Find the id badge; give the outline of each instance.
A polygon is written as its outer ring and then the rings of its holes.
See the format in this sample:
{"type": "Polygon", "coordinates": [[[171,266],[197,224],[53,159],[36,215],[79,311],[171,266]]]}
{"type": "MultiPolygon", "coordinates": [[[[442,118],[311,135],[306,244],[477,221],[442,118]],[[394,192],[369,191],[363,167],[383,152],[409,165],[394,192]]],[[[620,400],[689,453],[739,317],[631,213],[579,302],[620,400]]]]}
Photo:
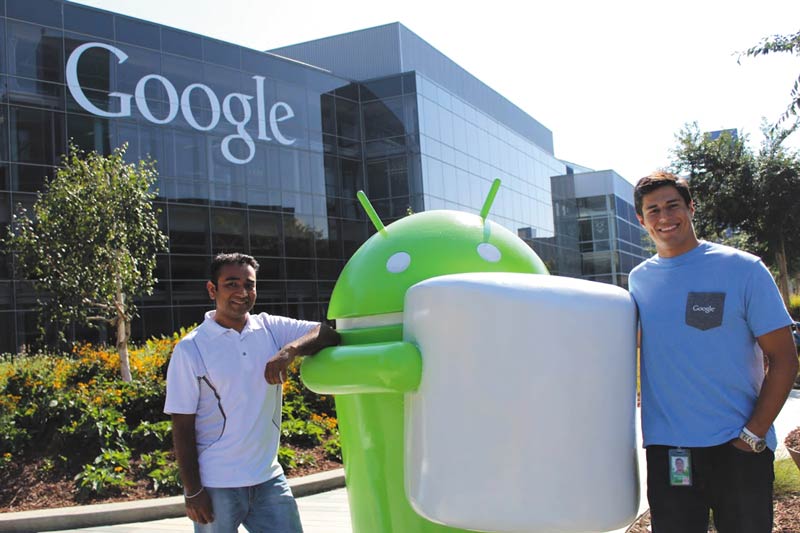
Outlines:
{"type": "Polygon", "coordinates": [[[670,486],[692,486],[691,463],[691,454],[689,449],[677,448],[668,450],[670,481],[670,486]]]}

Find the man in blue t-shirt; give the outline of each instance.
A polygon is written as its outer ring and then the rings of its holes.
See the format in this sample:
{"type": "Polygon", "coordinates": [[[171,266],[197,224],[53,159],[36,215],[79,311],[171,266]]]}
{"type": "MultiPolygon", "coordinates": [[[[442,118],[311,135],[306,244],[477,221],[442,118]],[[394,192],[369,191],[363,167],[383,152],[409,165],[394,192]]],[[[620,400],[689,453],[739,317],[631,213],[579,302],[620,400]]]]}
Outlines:
{"type": "Polygon", "coordinates": [[[641,330],[642,428],[647,457],[648,491],[653,533],[706,533],[710,508],[719,532],[768,533],[772,528],[772,466],[776,441],[772,423],[785,402],[798,371],[798,360],[790,329],[791,321],[770,273],[758,257],[721,245],[697,240],[692,223],[694,208],[687,182],[667,172],[657,172],[639,180],[634,192],[637,217],[656,245],[657,254],[632,270],[629,280],[630,290],[638,306],[641,330]],[[684,472],[675,472],[677,461],[689,466],[684,472]],[[765,373],[764,356],[769,362],[765,373]]]}

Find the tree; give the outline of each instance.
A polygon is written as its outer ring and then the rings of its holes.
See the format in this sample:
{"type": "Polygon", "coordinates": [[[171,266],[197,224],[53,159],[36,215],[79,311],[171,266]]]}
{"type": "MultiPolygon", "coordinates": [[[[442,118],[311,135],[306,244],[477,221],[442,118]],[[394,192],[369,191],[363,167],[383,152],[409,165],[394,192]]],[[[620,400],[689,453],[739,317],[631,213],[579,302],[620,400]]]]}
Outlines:
{"type": "Polygon", "coordinates": [[[40,319],[58,323],[108,324],[116,329],[116,344],[120,357],[120,369],[123,380],[131,381],[127,345],[130,335],[130,325],[137,312],[133,297],[151,294],[155,283],[154,270],[157,252],[166,250],[167,237],[160,231],[153,203],[156,193],[151,189],[157,176],[153,161],[141,161],[137,164],[125,164],[124,157],[127,145],[117,148],[107,157],[94,152],[86,154],[71,143],[54,179],[49,179],[34,204],[32,218],[21,206],[13,218],[7,242],[16,252],[18,270],[24,277],[35,280],[36,289],[47,293],[48,297],[40,300],[40,319]]]}
{"type": "Polygon", "coordinates": [[[713,140],[699,130],[697,123],[684,126],[677,136],[678,145],[673,151],[673,167],[679,173],[687,176],[690,181],[696,210],[695,227],[698,234],[705,238],[712,236],[720,238],[731,228],[742,229],[751,209],[749,203],[754,193],[755,175],[755,167],[753,155],[746,145],[747,138],[735,138],[728,132],[724,132],[718,139],[713,140]]]}
{"type": "Polygon", "coordinates": [[[760,224],[758,235],[765,240],[776,261],[779,272],[779,285],[787,307],[789,306],[789,266],[793,262],[788,258],[800,256],[800,214],[798,210],[800,198],[800,157],[797,152],[786,149],[782,144],[786,132],[764,127],[765,137],[757,157],[757,194],[764,200],[763,210],[754,222],[760,224]]]}
{"type": "MultiPolygon", "coordinates": [[[[786,52],[800,56],[800,31],[794,34],[784,35],[776,35],[762,39],[760,43],[739,54],[740,60],[742,56],[755,57],[771,53],[782,52],[786,52]]],[[[776,124],[775,129],[788,120],[791,116],[795,116],[795,122],[787,131],[794,131],[800,124],[797,118],[800,111],[800,76],[797,77],[790,92],[791,100],[786,110],[781,116],[776,124]]]]}
{"type": "Polygon", "coordinates": [[[800,215],[797,204],[800,197],[800,158],[798,154],[785,148],[782,143],[786,136],[786,130],[777,131],[765,125],[763,131],[765,136],[758,154],[754,154],[747,146],[747,138],[735,138],[729,133],[723,133],[718,139],[712,139],[699,131],[698,125],[694,123],[684,127],[677,136],[677,145],[673,152],[673,170],[689,177],[696,209],[695,226],[699,237],[711,240],[734,241],[738,247],[759,255],[779,269],[778,284],[787,306],[789,299],[789,257],[797,258],[800,253],[800,215]]]}

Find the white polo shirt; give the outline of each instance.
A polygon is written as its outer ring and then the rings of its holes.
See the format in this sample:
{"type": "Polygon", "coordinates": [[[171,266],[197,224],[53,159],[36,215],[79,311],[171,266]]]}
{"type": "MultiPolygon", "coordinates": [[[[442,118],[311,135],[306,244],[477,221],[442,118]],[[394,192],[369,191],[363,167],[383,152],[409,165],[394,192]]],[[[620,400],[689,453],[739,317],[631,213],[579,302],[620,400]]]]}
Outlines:
{"type": "Polygon", "coordinates": [[[195,414],[196,438],[201,481],[206,487],[244,487],[259,484],[280,475],[283,471],[277,461],[281,419],[282,387],[267,383],[264,374],[267,361],[284,345],[302,336],[318,325],[318,323],[265,314],[248,315],[246,324],[241,332],[221,326],[214,319],[215,311],[209,311],[201,325],[183,338],[175,347],[168,366],[165,414],[195,414]]]}

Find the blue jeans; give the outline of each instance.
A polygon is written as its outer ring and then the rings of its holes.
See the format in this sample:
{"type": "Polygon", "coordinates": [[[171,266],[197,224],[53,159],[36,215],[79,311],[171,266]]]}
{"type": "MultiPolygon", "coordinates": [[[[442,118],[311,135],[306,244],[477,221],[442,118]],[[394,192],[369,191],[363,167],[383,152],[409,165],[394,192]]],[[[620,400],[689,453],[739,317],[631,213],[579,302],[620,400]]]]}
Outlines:
{"type": "Polygon", "coordinates": [[[255,486],[235,488],[219,488],[205,487],[212,501],[214,519],[213,523],[202,525],[194,523],[195,533],[236,533],[239,525],[243,525],[250,533],[303,533],[297,506],[284,474],[270,480],[255,486]]]}

